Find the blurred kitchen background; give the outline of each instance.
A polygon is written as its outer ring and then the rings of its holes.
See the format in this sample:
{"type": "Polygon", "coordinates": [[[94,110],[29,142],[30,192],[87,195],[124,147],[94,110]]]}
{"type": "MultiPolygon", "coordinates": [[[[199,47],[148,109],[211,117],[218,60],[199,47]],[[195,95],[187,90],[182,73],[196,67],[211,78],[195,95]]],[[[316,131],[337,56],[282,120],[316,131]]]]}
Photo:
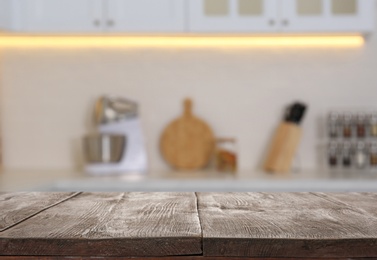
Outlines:
{"type": "MultiPolygon", "coordinates": [[[[374,27],[377,3],[372,0],[151,0],[0,0],[0,84],[2,173],[0,177],[0,190],[34,189],[43,190],[157,190],[161,189],[216,190],[377,190],[377,173],[368,162],[374,140],[366,129],[365,149],[368,165],[362,169],[346,169],[342,166],[331,167],[328,162],[330,139],[328,132],[330,111],[340,111],[339,120],[343,120],[343,113],[359,114],[365,112],[365,125],[367,130],[373,113],[377,111],[377,40],[374,27]],[[97,129],[93,119],[95,103],[105,95],[122,97],[136,102],[147,154],[148,171],[144,178],[112,177],[90,177],[85,172],[83,137],[97,129]],[[161,152],[161,136],[168,124],[183,113],[183,100],[191,98],[193,113],[208,124],[215,138],[226,138],[234,142],[237,165],[237,173],[219,173],[211,163],[193,171],[179,171],[168,164],[161,152]],[[266,173],[264,164],[287,107],[296,102],[304,103],[307,107],[302,122],[298,126],[302,132],[288,173],[266,173]],[[153,44],[154,38],[162,35],[185,40],[183,44],[153,44]],[[105,40],[131,36],[133,40],[144,37],[137,45],[112,44],[105,40]],[[214,43],[199,44],[197,39],[215,37],[214,43]],[[264,39],[258,45],[251,39],[264,39]],[[233,44],[227,44],[227,39],[234,39],[233,44]]],[[[356,162],[357,137],[352,137],[352,157],[356,162]]],[[[341,148],[336,147],[340,164],[341,148]]]]}

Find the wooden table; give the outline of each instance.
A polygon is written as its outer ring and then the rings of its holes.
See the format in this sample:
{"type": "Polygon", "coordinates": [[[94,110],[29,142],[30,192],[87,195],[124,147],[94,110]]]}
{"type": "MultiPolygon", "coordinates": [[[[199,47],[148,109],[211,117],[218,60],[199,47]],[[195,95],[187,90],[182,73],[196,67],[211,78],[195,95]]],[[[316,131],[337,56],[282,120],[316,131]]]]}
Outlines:
{"type": "Polygon", "coordinates": [[[248,258],[261,259],[316,259],[320,258],[335,259],[377,259],[377,194],[372,193],[243,193],[124,193],[30,193],[0,193],[0,259],[94,259],[110,259],[139,258],[175,260],[197,260],[244,259],[248,258]]]}

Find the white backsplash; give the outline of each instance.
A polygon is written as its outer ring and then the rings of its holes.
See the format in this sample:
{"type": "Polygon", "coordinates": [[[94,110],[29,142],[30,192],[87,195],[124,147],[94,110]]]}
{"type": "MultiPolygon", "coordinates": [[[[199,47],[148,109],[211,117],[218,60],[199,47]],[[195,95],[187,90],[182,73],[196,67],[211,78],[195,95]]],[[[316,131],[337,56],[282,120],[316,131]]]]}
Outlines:
{"type": "Polygon", "coordinates": [[[377,97],[377,38],[372,36],[362,48],[287,48],[223,49],[113,49],[109,50],[101,49],[34,49],[2,50],[0,60],[2,133],[5,167],[11,169],[80,168],[82,163],[81,138],[90,128],[90,116],[94,100],[102,94],[113,94],[125,96],[138,101],[147,142],[151,170],[163,170],[168,168],[159,153],[159,137],[165,125],[182,112],[182,98],[188,96],[194,99],[194,112],[210,124],[217,136],[236,137],[239,148],[240,168],[245,170],[257,168],[261,162],[273,132],[280,121],[285,106],[295,100],[300,100],[309,104],[309,109],[303,125],[304,134],[299,151],[299,163],[302,168],[313,169],[318,165],[317,150],[320,117],[329,107],[375,106],[377,97]]]}

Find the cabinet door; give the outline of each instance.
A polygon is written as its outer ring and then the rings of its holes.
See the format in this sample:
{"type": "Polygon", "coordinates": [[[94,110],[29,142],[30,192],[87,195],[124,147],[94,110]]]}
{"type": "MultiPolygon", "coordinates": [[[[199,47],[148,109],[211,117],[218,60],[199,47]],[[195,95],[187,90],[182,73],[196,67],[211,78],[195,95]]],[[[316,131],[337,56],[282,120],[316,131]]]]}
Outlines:
{"type": "Polygon", "coordinates": [[[281,24],[283,31],[292,32],[369,32],[373,30],[374,26],[374,14],[376,5],[375,1],[367,0],[285,0],[281,2],[282,17],[281,24]]]}
{"type": "Polygon", "coordinates": [[[6,31],[11,29],[11,3],[10,1],[12,0],[0,0],[0,31],[6,31]]]}
{"type": "Polygon", "coordinates": [[[276,22],[278,13],[277,4],[279,0],[189,0],[189,30],[195,32],[272,32],[277,30],[276,22]]]}
{"type": "Polygon", "coordinates": [[[185,29],[185,0],[107,0],[106,22],[107,26],[107,31],[114,32],[141,32],[145,33],[152,32],[183,32],[185,29]]]}
{"type": "Polygon", "coordinates": [[[16,27],[19,31],[31,32],[52,33],[88,32],[97,32],[101,30],[102,14],[102,0],[12,0],[15,1],[14,12],[16,27]]]}

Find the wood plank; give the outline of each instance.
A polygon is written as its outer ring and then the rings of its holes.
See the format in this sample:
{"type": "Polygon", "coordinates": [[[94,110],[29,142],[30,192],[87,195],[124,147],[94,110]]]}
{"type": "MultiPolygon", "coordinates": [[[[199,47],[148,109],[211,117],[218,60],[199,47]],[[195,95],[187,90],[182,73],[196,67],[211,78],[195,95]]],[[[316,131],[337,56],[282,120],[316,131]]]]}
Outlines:
{"type": "Polygon", "coordinates": [[[19,256],[1,257],[0,255],[0,260],[50,260],[62,260],[66,259],[73,260],[104,260],[102,259],[111,260],[250,260],[301,260],[299,259],[306,260],[316,260],[320,259],[327,260],[375,260],[375,258],[260,258],[238,257],[216,257],[194,256],[184,256],[162,257],[88,257],[52,256],[19,256]]]}
{"type": "Polygon", "coordinates": [[[0,233],[0,255],[55,256],[167,256],[188,255],[197,255],[202,253],[201,246],[201,231],[197,209],[195,193],[83,193],[50,209],[44,211],[12,228],[0,233]]]}
{"type": "Polygon", "coordinates": [[[15,193],[4,193],[0,194],[0,207],[1,211],[0,220],[0,232],[5,230],[44,210],[59,203],[72,197],[78,194],[73,192],[67,193],[51,193],[29,192],[19,192],[15,193]]]}
{"type": "MultiPolygon", "coordinates": [[[[301,260],[299,259],[306,260],[317,260],[320,258],[248,258],[242,257],[244,258],[230,257],[215,257],[193,256],[186,256],[164,257],[138,257],[134,258],[124,257],[68,257],[60,256],[62,257],[53,256],[49,257],[25,256],[17,257],[19,256],[7,257],[1,257],[0,255],[0,260],[60,260],[118,260],[250,260],[301,260]]],[[[375,258],[322,258],[325,260],[375,260],[375,258]]]]}
{"type": "Polygon", "coordinates": [[[361,195],[355,200],[361,200],[368,197],[370,203],[357,207],[342,202],[326,194],[296,193],[198,193],[198,203],[203,235],[203,248],[204,256],[258,257],[312,257],[316,258],[327,257],[339,258],[356,257],[377,257],[377,212],[363,210],[372,202],[373,195],[361,195]]]}
{"type": "Polygon", "coordinates": [[[353,192],[351,193],[316,193],[317,196],[321,196],[331,200],[336,200],[350,206],[357,208],[361,211],[364,211],[366,215],[367,214],[371,214],[376,217],[377,211],[377,193],[357,193],[353,192]]]}

